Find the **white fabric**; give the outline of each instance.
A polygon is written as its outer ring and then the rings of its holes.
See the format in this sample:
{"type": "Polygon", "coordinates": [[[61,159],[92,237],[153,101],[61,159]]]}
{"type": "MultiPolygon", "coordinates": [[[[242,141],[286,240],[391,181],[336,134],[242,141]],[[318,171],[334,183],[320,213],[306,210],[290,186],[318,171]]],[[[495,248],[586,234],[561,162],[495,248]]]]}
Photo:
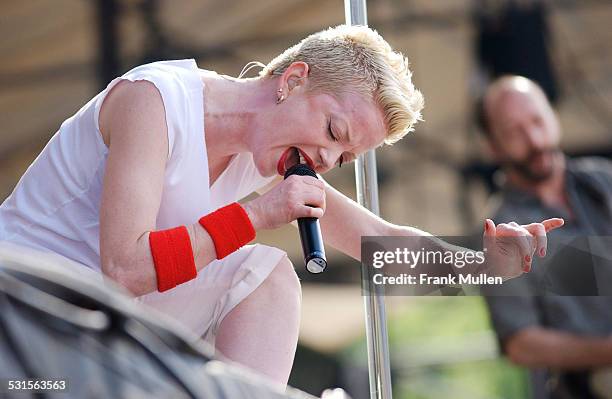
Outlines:
{"type": "Polygon", "coordinates": [[[203,269],[196,278],[164,293],[155,292],[138,298],[139,301],[168,315],[203,337],[206,341],[213,345],[215,336],[220,323],[227,314],[266,279],[272,270],[286,254],[277,248],[258,244],[245,246],[221,260],[214,261],[203,269]]]}
{"type": "MultiPolygon", "coordinates": [[[[162,229],[196,223],[199,218],[222,206],[241,199],[270,182],[273,178],[264,178],[257,172],[250,153],[237,154],[211,188],[209,186],[208,163],[204,137],[204,114],[202,73],[215,73],[199,69],[193,59],[157,62],[137,67],[113,81],[74,115],[67,119],[23,176],[12,193],[0,207],[0,240],[55,253],[100,272],[99,241],[99,205],[108,150],[102,139],[98,124],[98,117],[104,98],[117,83],[125,79],[132,81],[145,80],[152,82],[160,92],[165,107],[169,148],[161,205],[157,217],[156,229],[162,229]]],[[[202,332],[217,321],[211,318],[226,314],[229,309],[216,309],[222,297],[245,297],[261,283],[284,254],[281,250],[264,246],[249,246],[220,262],[216,261],[202,270],[196,279],[184,287],[164,294],[153,293],[145,301],[168,311],[179,308],[181,302],[195,303],[179,293],[188,292],[193,296],[196,288],[202,304],[192,310],[202,309],[205,314],[184,322],[202,332]],[[224,292],[220,289],[212,289],[208,283],[213,282],[230,290],[239,287],[240,294],[224,292]],[[255,269],[255,258],[261,259],[257,278],[249,277],[250,270],[255,269]],[[248,258],[245,271],[239,270],[248,258]]],[[[185,320],[195,316],[183,311],[185,320]]],[[[237,300],[224,300],[234,306],[237,300]]]]}

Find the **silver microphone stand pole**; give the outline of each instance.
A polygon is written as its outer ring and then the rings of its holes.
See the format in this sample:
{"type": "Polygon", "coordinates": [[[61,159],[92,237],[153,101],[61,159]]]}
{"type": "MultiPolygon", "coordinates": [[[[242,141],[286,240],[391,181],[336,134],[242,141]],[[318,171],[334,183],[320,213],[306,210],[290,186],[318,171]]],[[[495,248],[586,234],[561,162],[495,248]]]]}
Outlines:
{"type": "MultiPolygon", "coordinates": [[[[362,261],[362,290],[364,297],[368,362],[370,393],[370,399],[392,399],[392,393],[388,341],[384,295],[384,288],[377,286],[373,289],[368,284],[369,279],[365,278],[368,274],[367,268],[362,261]]],[[[358,203],[377,215],[380,213],[379,207],[376,162],[375,150],[369,150],[368,152],[359,156],[356,161],[355,168],[358,203]]],[[[366,0],[344,0],[346,25],[362,25],[367,26],[367,19],[366,0]]]]}

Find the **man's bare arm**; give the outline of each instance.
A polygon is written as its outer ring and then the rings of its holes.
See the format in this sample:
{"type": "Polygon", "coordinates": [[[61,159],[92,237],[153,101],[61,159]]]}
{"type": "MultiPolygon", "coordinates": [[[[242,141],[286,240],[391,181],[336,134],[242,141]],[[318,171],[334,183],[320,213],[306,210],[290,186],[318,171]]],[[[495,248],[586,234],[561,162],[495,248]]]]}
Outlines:
{"type": "Polygon", "coordinates": [[[527,367],[544,367],[566,369],[579,369],[603,367],[612,365],[612,338],[606,337],[587,337],[541,327],[530,327],[522,330],[510,337],[505,344],[506,353],[512,362],[527,367]]]}

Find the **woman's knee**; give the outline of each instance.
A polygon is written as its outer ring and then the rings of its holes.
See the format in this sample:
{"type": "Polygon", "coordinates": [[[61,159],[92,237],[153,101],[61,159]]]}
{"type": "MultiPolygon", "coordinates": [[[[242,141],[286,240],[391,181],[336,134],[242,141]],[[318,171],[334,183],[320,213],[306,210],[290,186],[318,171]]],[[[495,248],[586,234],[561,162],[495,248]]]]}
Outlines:
{"type": "Polygon", "coordinates": [[[284,300],[296,300],[298,305],[301,304],[301,285],[299,279],[289,258],[285,254],[277,264],[263,284],[269,292],[275,299],[284,300]],[[280,295],[283,298],[279,298],[280,295]]]}

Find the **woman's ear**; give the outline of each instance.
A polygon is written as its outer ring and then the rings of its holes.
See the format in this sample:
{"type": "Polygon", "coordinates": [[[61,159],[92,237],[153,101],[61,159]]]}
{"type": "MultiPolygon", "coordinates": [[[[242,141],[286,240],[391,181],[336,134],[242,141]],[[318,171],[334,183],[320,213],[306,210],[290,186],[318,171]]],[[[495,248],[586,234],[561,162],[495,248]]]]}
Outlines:
{"type": "Polygon", "coordinates": [[[309,67],[307,63],[299,61],[301,62],[294,62],[288,66],[286,70],[281,75],[278,82],[277,93],[277,99],[276,103],[279,104],[283,102],[289,95],[291,91],[298,87],[302,86],[306,84],[309,72],[309,67]]]}
{"type": "Polygon", "coordinates": [[[300,61],[296,62],[293,62],[286,70],[284,74],[286,77],[286,83],[289,91],[290,91],[297,87],[305,84],[307,80],[309,73],[309,66],[307,63],[300,61]]]}

